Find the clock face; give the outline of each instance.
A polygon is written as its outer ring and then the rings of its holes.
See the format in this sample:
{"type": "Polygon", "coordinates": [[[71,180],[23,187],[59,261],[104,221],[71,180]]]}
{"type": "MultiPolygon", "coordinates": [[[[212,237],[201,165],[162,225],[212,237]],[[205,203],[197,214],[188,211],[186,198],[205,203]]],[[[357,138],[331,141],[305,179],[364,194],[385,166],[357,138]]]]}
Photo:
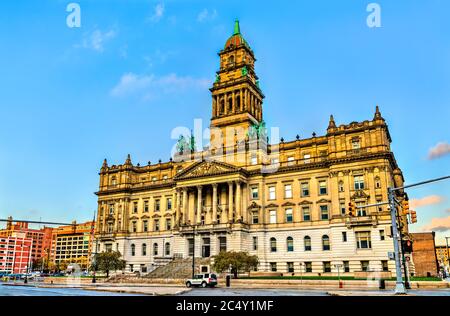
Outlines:
{"type": "Polygon", "coordinates": [[[248,73],[247,67],[245,65],[241,70],[242,76],[246,76],[248,73]]]}

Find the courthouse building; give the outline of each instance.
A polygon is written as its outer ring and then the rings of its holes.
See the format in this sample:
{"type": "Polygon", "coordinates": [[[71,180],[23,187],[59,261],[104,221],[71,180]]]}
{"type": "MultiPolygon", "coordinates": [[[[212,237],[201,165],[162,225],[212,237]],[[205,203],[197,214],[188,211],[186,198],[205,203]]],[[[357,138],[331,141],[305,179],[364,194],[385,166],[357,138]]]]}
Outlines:
{"type": "MultiPolygon", "coordinates": [[[[211,257],[222,251],[246,251],[259,257],[259,271],[270,271],[318,274],[335,273],[337,267],[350,275],[358,271],[394,271],[394,261],[389,260],[388,252],[393,251],[389,210],[386,206],[359,208],[350,213],[349,206],[350,201],[360,206],[388,200],[388,186],[402,186],[404,178],[391,149],[391,137],[385,120],[377,107],[368,120],[337,125],[332,115],[323,135],[316,135],[306,138],[298,136],[294,140],[269,143],[263,121],[263,95],[255,70],[255,54],[242,35],[237,21],[233,33],[219,53],[220,66],[211,90],[212,99],[211,136],[209,146],[192,152],[192,142],[179,140],[177,153],[168,161],[145,165],[133,164],[129,154],[124,164],[108,165],[106,158],[100,171],[96,236],[98,251],[119,250],[126,261],[128,271],[150,271],[154,266],[166,263],[176,257],[211,257]]],[[[402,232],[407,233],[407,217],[401,216],[402,232]]],[[[404,199],[403,192],[399,192],[398,200],[404,199]]]]}

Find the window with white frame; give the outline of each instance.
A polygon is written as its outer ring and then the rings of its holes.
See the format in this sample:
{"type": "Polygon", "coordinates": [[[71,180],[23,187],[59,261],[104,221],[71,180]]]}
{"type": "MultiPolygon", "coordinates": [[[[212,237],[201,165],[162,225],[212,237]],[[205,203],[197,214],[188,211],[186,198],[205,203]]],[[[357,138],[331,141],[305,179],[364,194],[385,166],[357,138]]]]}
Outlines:
{"type": "Polygon", "coordinates": [[[287,160],[289,166],[294,165],[295,156],[294,158],[294,156],[289,156],[288,155],[287,160]]]}
{"type": "Polygon", "coordinates": [[[357,249],[371,249],[372,247],[371,242],[371,238],[370,231],[363,231],[359,232],[355,232],[355,236],[357,244],[357,249]]]}
{"type": "Polygon", "coordinates": [[[365,186],[364,183],[364,176],[362,175],[357,175],[359,176],[354,176],[354,186],[355,190],[363,190],[365,186]]]}
{"type": "Polygon", "coordinates": [[[254,224],[258,224],[259,222],[259,216],[257,211],[253,212],[252,213],[252,223],[254,224]]]}
{"type": "Polygon", "coordinates": [[[326,180],[322,180],[320,181],[319,182],[319,195],[326,195],[327,193],[327,184],[326,180]]]}
{"type": "Polygon", "coordinates": [[[277,222],[277,217],[276,210],[270,210],[269,213],[269,223],[272,224],[276,224],[277,222]]]}
{"type": "Polygon", "coordinates": [[[285,187],[285,198],[292,198],[292,185],[290,184],[286,184],[285,187]]]}
{"type": "Polygon", "coordinates": [[[256,155],[252,155],[251,158],[251,163],[252,165],[256,165],[258,164],[258,160],[256,155]]]}
{"type": "Polygon", "coordinates": [[[310,192],[309,194],[309,182],[302,182],[301,185],[301,195],[302,197],[306,197],[309,196],[310,192]]]}
{"type": "Polygon", "coordinates": [[[321,220],[328,220],[329,218],[328,205],[320,205],[320,208],[321,220]]]}
{"type": "Polygon", "coordinates": [[[356,205],[358,206],[357,209],[357,216],[365,216],[367,215],[366,208],[362,206],[364,206],[367,204],[364,202],[357,202],[356,205]]]}
{"type": "Polygon", "coordinates": [[[292,223],[293,221],[293,212],[292,208],[289,208],[285,209],[285,219],[286,223],[292,223]]]}
{"type": "Polygon", "coordinates": [[[253,186],[252,188],[251,186],[251,198],[254,199],[258,199],[258,188],[257,186],[253,186]]]}
{"type": "Polygon", "coordinates": [[[341,201],[340,204],[340,209],[341,215],[345,215],[346,213],[346,206],[344,201],[341,201]]]}
{"type": "Polygon", "coordinates": [[[360,139],[358,138],[353,138],[352,141],[352,149],[355,150],[359,149],[361,148],[360,139]]]}
{"type": "Polygon", "coordinates": [[[276,198],[276,187],[274,186],[269,186],[269,200],[275,200],[276,198]]]}
{"type": "Polygon", "coordinates": [[[311,216],[310,207],[308,206],[303,206],[302,209],[303,217],[303,221],[311,221],[311,216]]]}
{"type": "Polygon", "coordinates": [[[338,186],[338,190],[339,192],[343,192],[345,191],[344,187],[344,183],[341,179],[341,181],[339,181],[338,186]]]}

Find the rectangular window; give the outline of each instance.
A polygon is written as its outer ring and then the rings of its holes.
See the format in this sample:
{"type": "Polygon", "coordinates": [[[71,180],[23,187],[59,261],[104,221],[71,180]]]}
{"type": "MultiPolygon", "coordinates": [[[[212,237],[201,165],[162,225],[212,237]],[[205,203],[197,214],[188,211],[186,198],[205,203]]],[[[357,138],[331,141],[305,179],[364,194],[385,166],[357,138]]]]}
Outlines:
{"type": "Polygon", "coordinates": [[[155,212],[161,211],[160,210],[160,199],[156,199],[155,202],[155,212]]]}
{"type": "Polygon", "coordinates": [[[134,220],[132,223],[132,231],[133,233],[137,232],[137,224],[134,220]]]}
{"type": "Polygon", "coordinates": [[[310,273],[312,272],[312,262],[305,262],[305,272],[310,273]]]}
{"type": "Polygon", "coordinates": [[[331,262],[327,261],[328,262],[323,262],[323,272],[326,273],[331,272],[331,262]]]}
{"type": "Polygon", "coordinates": [[[251,195],[252,199],[258,199],[258,187],[251,187],[251,195]]]}
{"type": "Polygon", "coordinates": [[[189,240],[188,238],[188,255],[192,257],[194,254],[194,241],[191,237],[189,240]]]}
{"type": "Polygon", "coordinates": [[[253,249],[254,251],[258,250],[258,239],[255,235],[253,238],[253,249]]]}
{"type": "Polygon", "coordinates": [[[360,142],[359,138],[356,138],[352,140],[352,149],[356,150],[359,149],[360,149],[360,142]]]}
{"type": "Polygon", "coordinates": [[[292,208],[289,208],[285,210],[285,217],[286,223],[292,223],[293,221],[293,212],[292,208]]]}
{"type": "Polygon", "coordinates": [[[379,232],[380,234],[380,240],[383,241],[385,240],[385,231],[384,230],[380,230],[379,232]]]}
{"type": "Polygon", "coordinates": [[[252,155],[251,159],[251,163],[252,165],[256,165],[258,164],[258,160],[256,155],[252,155]]]}
{"type": "Polygon", "coordinates": [[[324,180],[320,181],[319,182],[319,195],[326,195],[327,193],[327,182],[324,180]]]}
{"type": "Polygon", "coordinates": [[[347,242],[347,232],[342,232],[342,240],[343,242],[347,242]]]}
{"type": "Polygon", "coordinates": [[[143,232],[148,232],[148,222],[149,221],[145,220],[143,222],[143,232]]]}
{"type": "Polygon", "coordinates": [[[363,190],[364,188],[364,176],[360,175],[361,176],[354,176],[354,186],[355,190],[363,190]]]}
{"type": "Polygon", "coordinates": [[[304,221],[309,221],[311,220],[310,207],[308,206],[304,206],[303,208],[302,206],[303,220],[304,221]]]}
{"type": "Polygon", "coordinates": [[[269,200],[275,200],[276,198],[276,193],[275,189],[276,190],[275,186],[270,186],[269,189],[269,200]]]}
{"type": "Polygon", "coordinates": [[[292,185],[290,184],[286,185],[285,186],[285,197],[286,199],[291,198],[292,198],[292,185]]]}
{"type": "Polygon", "coordinates": [[[369,261],[361,261],[361,269],[364,273],[365,272],[369,271],[369,261]]]}
{"type": "Polygon", "coordinates": [[[301,185],[301,196],[304,197],[308,197],[309,195],[309,183],[307,182],[302,182],[301,185]]]}
{"type": "Polygon", "coordinates": [[[327,220],[329,219],[328,206],[326,205],[320,205],[321,220],[327,220]]]}
{"type": "Polygon", "coordinates": [[[292,262],[287,262],[287,272],[292,273],[294,272],[294,263],[292,262]]]}
{"type": "Polygon", "coordinates": [[[159,231],[160,229],[160,224],[159,219],[155,219],[154,222],[154,231],[159,231]]]}
{"type": "Polygon", "coordinates": [[[382,271],[386,272],[389,271],[388,265],[388,261],[387,260],[383,260],[382,262],[381,260],[382,270],[382,271]]]}
{"type": "Polygon", "coordinates": [[[294,156],[289,156],[288,158],[287,156],[288,166],[290,166],[294,165],[294,160],[295,160],[294,156]]]}
{"type": "Polygon", "coordinates": [[[219,237],[219,252],[225,251],[226,253],[227,249],[227,242],[226,237],[219,237]]]}
{"type": "Polygon", "coordinates": [[[369,231],[365,231],[363,232],[356,232],[355,234],[357,245],[357,249],[371,249],[371,238],[370,233],[369,231]]]}
{"type": "Polygon", "coordinates": [[[147,200],[145,201],[144,202],[144,212],[149,212],[149,201],[147,200]]]}
{"type": "Polygon", "coordinates": [[[311,162],[310,157],[311,159],[311,155],[309,154],[304,154],[303,156],[303,160],[305,164],[309,163],[311,162]]]}
{"type": "Polygon", "coordinates": [[[134,202],[133,205],[133,213],[137,213],[138,211],[138,202],[134,202]]]}
{"type": "Polygon", "coordinates": [[[361,206],[365,206],[367,204],[364,202],[359,202],[355,204],[359,207],[357,207],[357,216],[365,216],[367,215],[366,210],[366,208],[365,207],[361,207],[361,206]]]}
{"type": "Polygon", "coordinates": [[[276,272],[277,270],[277,263],[273,262],[272,263],[271,261],[270,266],[272,272],[276,272]]]}
{"type": "Polygon", "coordinates": [[[254,224],[258,224],[259,222],[258,212],[253,212],[252,215],[252,223],[254,224]]]}
{"type": "Polygon", "coordinates": [[[166,219],[166,230],[171,230],[171,219],[166,219]]]}
{"type": "Polygon", "coordinates": [[[344,271],[345,272],[350,272],[349,261],[343,261],[344,271]]]}
{"type": "Polygon", "coordinates": [[[346,207],[345,202],[340,202],[340,207],[341,215],[345,215],[346,213],[346,207]]]}
{"type": "Polygon", "coordinates": [[[172,208],[172,198],[167,198],[166,203],[166,208],[167,210],[171,210],[172,208]]]}
{"type": "Polygon", "coordinates": [[[270,210],[269,213],[269,223],[272,224],[276,224],[277,222],[277,217],[276,210],[270,210]]]}

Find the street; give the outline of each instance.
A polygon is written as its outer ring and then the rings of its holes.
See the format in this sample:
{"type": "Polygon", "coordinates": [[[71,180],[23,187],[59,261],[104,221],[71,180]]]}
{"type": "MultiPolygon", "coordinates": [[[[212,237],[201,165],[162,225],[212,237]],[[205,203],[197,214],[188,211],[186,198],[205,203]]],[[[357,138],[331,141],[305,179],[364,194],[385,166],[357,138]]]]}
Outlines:
{"type": "MultiPolygon", "coordinates": [[[[372,296],[387,295],[393,295],[393,291],[389,290],[380,291],[350,290],[321,290],[307,289],[303,290],[287,289],[244,289],[222,288],[194,288],[190,291],[182,294],[179,296],[329,296],[328,292],[338,293],[338,294],[343,296],[352,295],[372,296]]],[[[445,289],[443,290],[412,290],[408,291],[408,295],[421,296],[450,296],[450,289],[445,289]]]]}
{"type": "Polygon", "coordinates": [[[73,288],[46,288],[31,286],[22,286],[0,285],[0,296],[135,296],[136,294],[119,293],[98,291],[92,291],[73,288]]]}

